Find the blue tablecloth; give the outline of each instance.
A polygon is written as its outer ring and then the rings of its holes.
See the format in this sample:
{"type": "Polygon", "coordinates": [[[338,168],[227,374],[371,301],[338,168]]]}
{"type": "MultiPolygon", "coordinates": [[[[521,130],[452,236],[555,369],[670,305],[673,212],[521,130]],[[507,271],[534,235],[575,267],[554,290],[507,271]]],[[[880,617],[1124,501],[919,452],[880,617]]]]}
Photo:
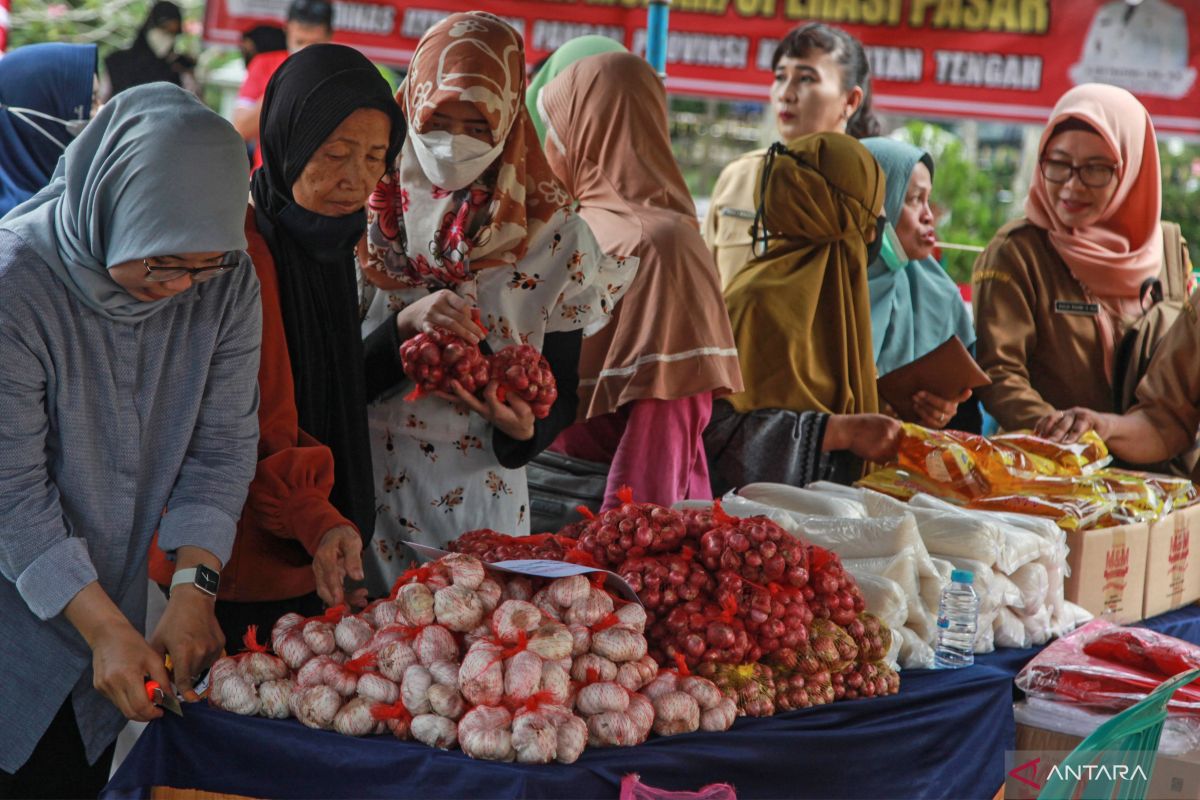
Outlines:
{"type": "Polygon", "coordinates": [[[151,786],[169,786],[262,797],[615,798],[623,775],[636,771],[649,786],[690,791],[712,782],[732,782],[741,798],[772,797],[813,798],[991,798],[1004,780],[1004,753],[1015,746],[1015,727],[1011,707],[1011,674],[984,665],[956,671],[904,671],[898,696],[851,701],[759,719],[740,719],[731,731],[658,738],[636,748],[589,749],[575,765],[520,765],[475,761],[458,752],[444,752],[383,736],[354,740],[333,733],[309,730],[296,722],[239,717],[202,706],[186,706],[183,719],[170,715],[151,723],[102,795],[110,800],[147,797],[151,786]]]}
{"type": "MultiPolygon", "coordinates": [[[[1143,621],[1136,624],[1195,644],[1200,645],[1200,605],[1190,605],[1143,621]]],[[[1006,672],[1015,677],[1026,664],[1043,649],[1043,646],[1025,649],[1001,648],[992,653],[976,656],[976,662],[1006,672]]]]}

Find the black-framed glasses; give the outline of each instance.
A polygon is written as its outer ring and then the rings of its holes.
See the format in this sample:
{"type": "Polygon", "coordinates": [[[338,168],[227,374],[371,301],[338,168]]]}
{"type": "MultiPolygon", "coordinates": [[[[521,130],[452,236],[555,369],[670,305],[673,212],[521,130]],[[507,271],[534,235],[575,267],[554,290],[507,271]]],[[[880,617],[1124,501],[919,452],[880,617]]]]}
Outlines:
{"type": "Polygon", "coordinates": [[[182,267],[171,264],[152,263],[155,259],[144,259],[144,265],[146,269],[145,280],[152,282],[169,282],[186,276],[190,277],[193,283],[201,283],[228,272],[240,265],[241,260],[239,251],[230,251],[223,255],[220,262],[213,265],[201,267],[182,267]]]}
{"type": "Polygon", "coordinates": [[[1111,182],[1116,173],[1116,167],[1110,164],[1096,163],[1085,164],[1077,166],[1065,161],[1050,159],[1041,159],[1040,164],[1040,170],[1043,177],[1048,181],[1058,184],[1066,184],[1073,175],[1077,176],[1082,184],[1091,188],[1103,188],[1111,182]]]}

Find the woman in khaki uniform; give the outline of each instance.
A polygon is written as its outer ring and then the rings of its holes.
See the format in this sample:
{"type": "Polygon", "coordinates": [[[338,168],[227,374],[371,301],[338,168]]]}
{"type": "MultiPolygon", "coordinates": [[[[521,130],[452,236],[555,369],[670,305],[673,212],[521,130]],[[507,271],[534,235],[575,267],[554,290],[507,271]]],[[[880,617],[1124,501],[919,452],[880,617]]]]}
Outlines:
{"type": "MultiPolygon", "coordinates": [[[[1104,440],[1114,455],[1130,464],[1157,464],[1177,457],[1192,448],[1200,422],[1200,362],[1195,355],[1200,349],[1200,315],[1197,308],[1200,297],[1198,292],[1187,304],[1182,315],[1163,338],[1137,391],[1138,404],[1124,415],[1101,413],[1089,408],[1078,407],[1048,414],[1038,425],[1038,434],[1059,442],[1073,442],[1093,428],[1104,440]]],[[[1192,470],[1192,480],[1200,480],[1200,466],[1192,470]]]]}
{"type": "Polygon", "coordinates": [[[1026,205],[1026,217],[1002,228],[976,263],[973,278],[978,362],[994,383],[976,392],[987,410],[1007,430],[1030,428],[1056,409],[1078,406],[1101,412],[1115,411],[1114,372],[1120,340],[1161,297],[1155,293],[1168,286],[1171,300],[1183,300],[1187,266],[1177,225],[1160,222],[1161,186],[1157,145],[1149,114],[1131,93],[1116,87],[1089,83],[1070,90],[1060,100],[1042,137],[1040,162],[1026,205]]]}
{"type": "MultiPolygon", "coordinates": [[[[837,132],[860,138],[878,135],[881,129],[871,110],[869,67],[861,42],[844,31],[819,23],[810,23],[793,29],[779,44],[772,59],[774,79],[769,92],[780,141],[785,144],[812,133],[837,132]]],[[[752,260],[750,228],[754,220],[760,168],[767,151],[762,148],[739,157],[723,170],[715,185],[704,224],[703,236],[717,263],[723,287],[728,287],[736,273],[752,260]]]]}

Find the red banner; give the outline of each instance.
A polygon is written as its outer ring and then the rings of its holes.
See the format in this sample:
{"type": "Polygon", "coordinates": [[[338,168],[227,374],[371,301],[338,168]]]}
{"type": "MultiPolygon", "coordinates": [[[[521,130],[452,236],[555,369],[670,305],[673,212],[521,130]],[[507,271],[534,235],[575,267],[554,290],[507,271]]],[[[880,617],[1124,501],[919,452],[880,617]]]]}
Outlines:
{"type": "MultiPolygon", "coordinates": [[[[1200,2],[1193,0],[939,0],[674,0],[670,16],[667,87],[673,93],[761,101],[767,98],[772,53],[781,35],[804,21],[822,21],[845,28],[865,42],[871,62],[876,105],[882,110],[909,115],[983,118],[1043,123],[1058,97],[1074,84],[1099,81],[1124,86],[1134,92],[1152,112],[1159,130],[1200,136],[1200,2]]],[[[573,37],[593,32],[618,39],[636,53],[645,53],[645,0],[348,0],[335,2],[335,38],[386,64],[405,65],[422,33],[449,12],[479,8],[506,17],[524,36],[530,61],[537,60],[573,37]]],[[[208,0],[205,37],[214,43],[236,44],[242,31],[257,23],[282,20],[289,0],[208,0]]]]}
{"type": "Polygon", "coordinates": [[[11,7],[10,0],[0,0],[0,53],[4,53],[7,48],[7,42],[10,23],[10,9],[11,7]]]}

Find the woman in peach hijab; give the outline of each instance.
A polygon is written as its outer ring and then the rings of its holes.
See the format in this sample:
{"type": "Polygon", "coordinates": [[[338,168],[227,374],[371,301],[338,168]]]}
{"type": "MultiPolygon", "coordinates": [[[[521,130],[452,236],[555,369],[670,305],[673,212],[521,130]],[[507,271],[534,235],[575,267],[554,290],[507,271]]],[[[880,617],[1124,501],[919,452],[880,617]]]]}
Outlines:
{"type": "Polygon", "coordinates": [[[1026,217],[1002,228],[976,263],[973,278],[978,360],[994,383],[977,391],[984,405],[1005,430],[1030,428],[1057,408],[1083,407],[1100,412],[1114,412],[1125,371],[1116,354],[1124,336],[1167,293],[1167,300],[1183,300],[1187,266],[1177,225],[1161,222],[1161,184],[1158,151],[1150,115],[1132,94],[1118,87],[1088,83],[1071,89],[1059,101],[1042,136],[1039,164],[1026,205],[1026,217]]]}
{"type": "Polygon", "coordinates": [[[666,94],[652,68],[642,59],[626,52],[588,56],[570,66],[544,88],[537,102],[547,128],[546,153],[553,170],[579,204],[579,212],[608,256],[641,260],[635,278],[614,311],[612,324],[584,339],[580,370],[581,416],[587,420],[562,433],[555,449],[573,456],[610,464],[604,507],[617,505],[616,489],[628,484],[638,500],[669,505],[683,499],[712,497],[702,436],[711,416],[713,399],[743,389],[729,318],[721,296],[716,268],[699,234],[694,204],[672,153],[667,125],[666,94]]]}

